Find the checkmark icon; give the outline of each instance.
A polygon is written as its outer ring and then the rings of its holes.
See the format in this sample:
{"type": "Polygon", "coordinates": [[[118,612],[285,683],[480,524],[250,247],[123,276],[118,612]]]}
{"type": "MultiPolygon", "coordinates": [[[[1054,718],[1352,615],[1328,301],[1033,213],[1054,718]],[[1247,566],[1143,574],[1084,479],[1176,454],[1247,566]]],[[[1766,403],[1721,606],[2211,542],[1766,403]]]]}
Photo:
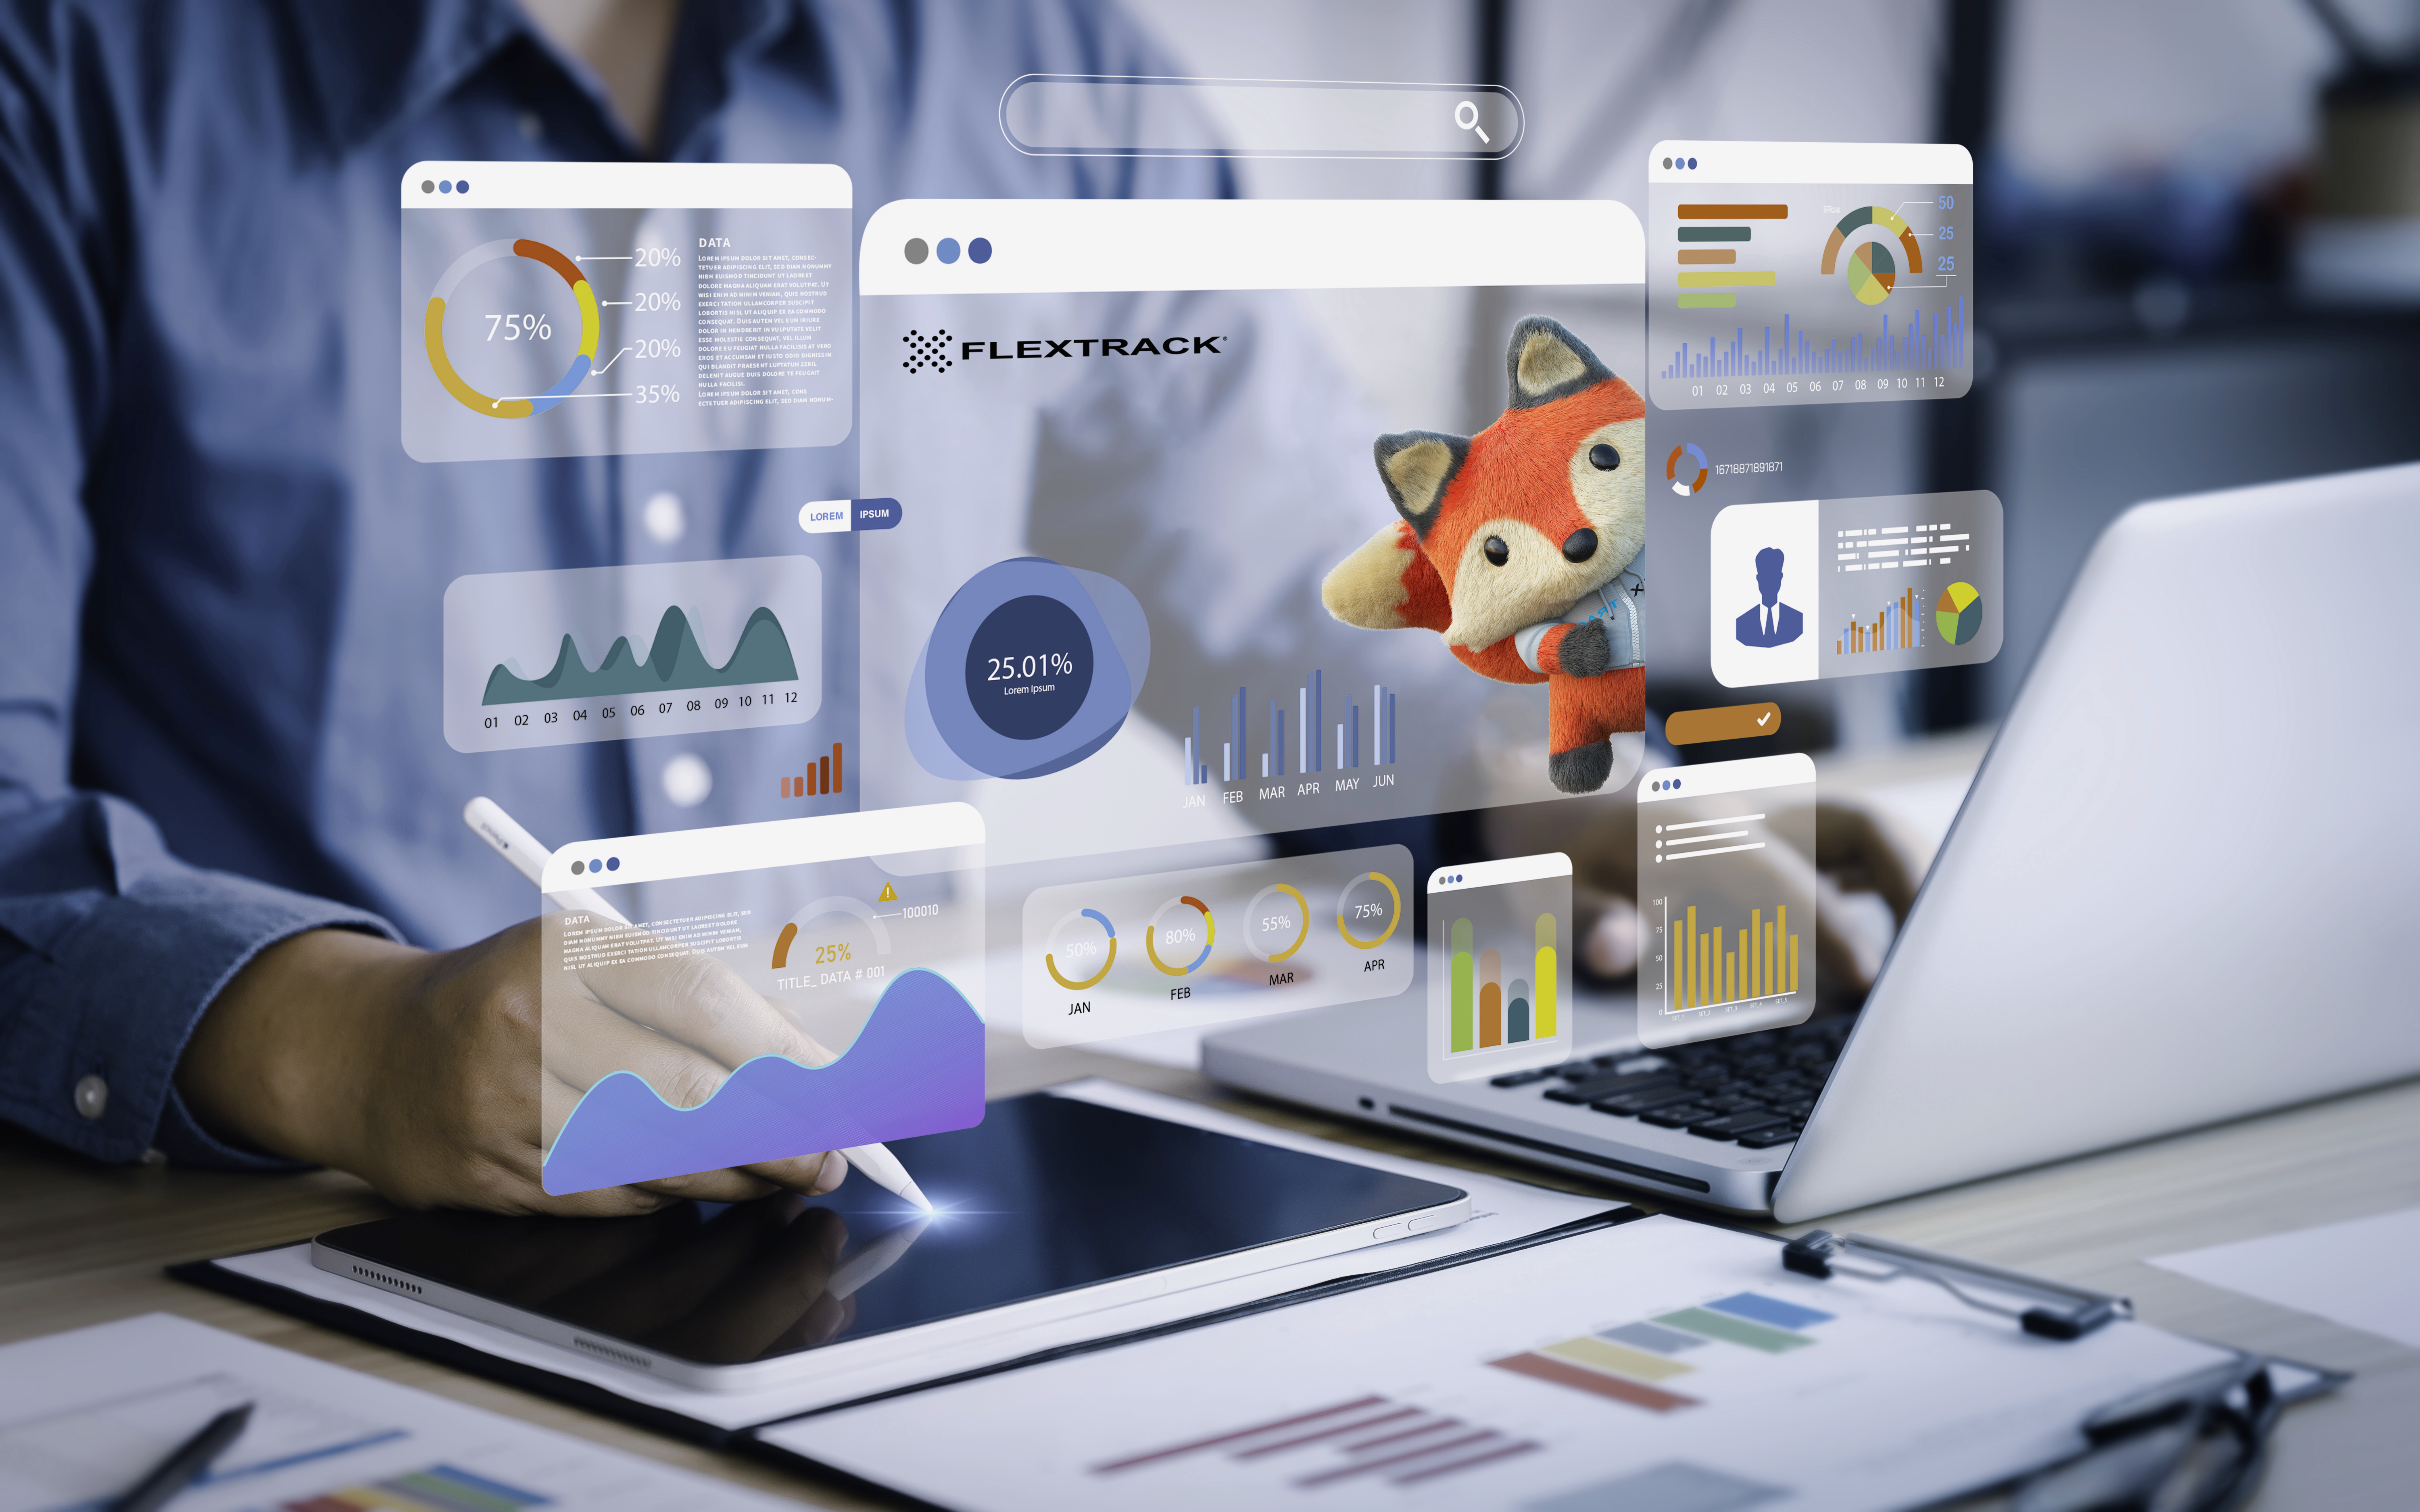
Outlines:
{"type": "Polygon", "coordinates": [[[1768,711],[1767,713],[1759,717],[1755,722],[1761,728],[1772,716],[1772,711],[1768,711]]]}

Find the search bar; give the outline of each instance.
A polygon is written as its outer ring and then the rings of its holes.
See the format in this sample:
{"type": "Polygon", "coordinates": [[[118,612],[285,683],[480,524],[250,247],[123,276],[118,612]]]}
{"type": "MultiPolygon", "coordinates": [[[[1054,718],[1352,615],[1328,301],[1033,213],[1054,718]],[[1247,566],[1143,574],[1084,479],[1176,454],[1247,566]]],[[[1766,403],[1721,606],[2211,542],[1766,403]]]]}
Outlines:
{"type": "Polygon", "coordinates": [[[1002,94],[1000,124],[1010,145],[1028,155],[1143,157],[1258,157],[1484,160],[1508,157],[1523,135],[1523,107],[1510,90],[1488,85],[1232,80],[1036,74],[1016,79],[1002,94]]]}

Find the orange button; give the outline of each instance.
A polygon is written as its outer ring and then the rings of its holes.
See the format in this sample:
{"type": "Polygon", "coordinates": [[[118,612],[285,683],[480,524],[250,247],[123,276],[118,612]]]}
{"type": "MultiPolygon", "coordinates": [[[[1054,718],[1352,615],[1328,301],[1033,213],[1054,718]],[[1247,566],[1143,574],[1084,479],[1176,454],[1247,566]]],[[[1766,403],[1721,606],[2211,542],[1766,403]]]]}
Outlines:
{"type": "Polygon", "coordinates": [[[1676,746],[1725,740],[1768,736],[1777,733],[1782,724],[1778,704],[1766,702],[1676,712],[1668,717],[1665,728],[1666,740],[1676,746]]]}

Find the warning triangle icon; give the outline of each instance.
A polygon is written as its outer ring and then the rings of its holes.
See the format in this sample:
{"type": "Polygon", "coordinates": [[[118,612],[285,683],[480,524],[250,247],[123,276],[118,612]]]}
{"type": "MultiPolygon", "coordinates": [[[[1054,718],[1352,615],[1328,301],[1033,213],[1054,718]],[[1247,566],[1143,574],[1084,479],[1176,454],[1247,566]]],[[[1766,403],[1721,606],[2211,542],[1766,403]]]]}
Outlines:
{"type": "Polygon", "coordinates": [[[877,902],[897,902],[898,896],[892,885],[886,883],[881,889],[877,902]]]}

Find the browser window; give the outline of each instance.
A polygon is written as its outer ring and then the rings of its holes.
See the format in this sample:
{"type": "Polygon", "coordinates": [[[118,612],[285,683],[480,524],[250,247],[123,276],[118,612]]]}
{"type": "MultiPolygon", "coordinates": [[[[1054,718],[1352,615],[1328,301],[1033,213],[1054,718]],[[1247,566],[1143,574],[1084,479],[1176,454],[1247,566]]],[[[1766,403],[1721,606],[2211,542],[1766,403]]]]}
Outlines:
{"type": "MultiPolygon", "coordinates": [[[[1419,974],[1421,882],[1435,857],[1484,845],[1485,814],[1620,806],[1645,750],[1637,683],[1647,617],[1640,237],[1629,208],[1608,203],[905,201],[878,209],[861,238],[861,491],[899,501],[906,523],[861,548],[862,802],[871,809],[962,801],[984,815],[991,876],[989,1011],[1020,1013],[1028,1040],[1050,1045],[1215,1026],[1255,1015],[1409,993],[1419,974]],[[1571,676],[1546,649],[1586,631],[1604,676],[1571,676]],[[1523,500],[1531,472],[1553,486],[1523,500]]],[[[1424,1008],[1406,996],[1404,1035],[1419,1036],[1424,1008]]]]}

